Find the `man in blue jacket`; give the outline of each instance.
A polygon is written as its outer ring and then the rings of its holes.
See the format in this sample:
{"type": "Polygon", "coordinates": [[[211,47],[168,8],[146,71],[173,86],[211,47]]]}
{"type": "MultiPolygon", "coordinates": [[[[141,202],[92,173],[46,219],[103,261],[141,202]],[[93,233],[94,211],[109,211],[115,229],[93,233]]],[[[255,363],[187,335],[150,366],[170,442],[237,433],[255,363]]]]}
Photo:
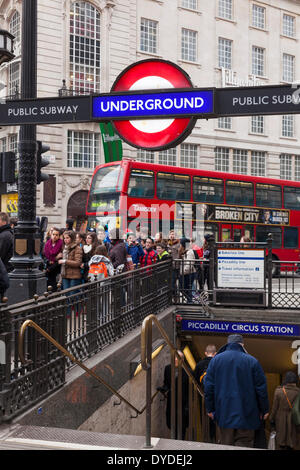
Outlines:
{"type": "Polygon", "coordinates": [[[134,233],[128,231],[127,235],[127,239],[126,248],[127,252],[132,258],[133,263],[137,268],[139,263],[141,263],[141,261],[144,255],[144,251],[141,245],[135,241],[135,237],[134,233]]]}
{"type": "Polygon", "coordinates": [[[224,445],[234,445],[244,447],[253,447],[255,430],[260,429],[261,419],[266,420],[268,416],[269,406],[266,379],[262,368],[259,362],[245,351],[243,337],[237,333],[228,337],[227,344],[221,348],[215,357],[210,361],[204,381],[205,403],[208,416],[216,421],[220,432],[220,443],[224,445]]]}

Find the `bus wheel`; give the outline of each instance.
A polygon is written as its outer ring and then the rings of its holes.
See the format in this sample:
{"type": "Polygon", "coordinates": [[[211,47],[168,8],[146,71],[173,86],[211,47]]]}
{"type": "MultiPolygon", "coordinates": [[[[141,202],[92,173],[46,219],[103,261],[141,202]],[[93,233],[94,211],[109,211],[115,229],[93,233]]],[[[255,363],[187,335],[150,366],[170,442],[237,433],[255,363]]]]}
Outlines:
{"type": "Polygon", "coordinates": [[[274,256],[272,256],[272,277],[279,277],[280,273],[280,264],[278,262],[278,258],[274,256]]]}

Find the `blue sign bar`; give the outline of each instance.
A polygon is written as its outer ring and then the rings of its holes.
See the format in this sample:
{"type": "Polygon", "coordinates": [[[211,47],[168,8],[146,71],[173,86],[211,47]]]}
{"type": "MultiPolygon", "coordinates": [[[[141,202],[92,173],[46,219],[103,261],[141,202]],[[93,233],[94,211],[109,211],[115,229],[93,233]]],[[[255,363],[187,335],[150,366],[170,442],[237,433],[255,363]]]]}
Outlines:
{"type": "Polygon", "coordinates": [[[210,114],[214,113],[214,90],[199,90],[183,91],[182,89],[179,91],[173,91],[132,93],[117,95],[112,94],[93,97],[92,102],[92,119],[120,119],[124,120],[131,119],[137,119],[153,117],[163,117],[170,118],[210,114]]]}
{"type": "Polygon", "coordinates": [[[283,336],[294,337],[300,335],[300,325],[290,324],[277,324],[261,323],[220,321],[214,321],[202,319],[194,320],[196,319],[182,319],[181,326],[182,331],[204,332],[215,333],[232,334],[234,333],[252,335],[277,336],[283,336]]]}

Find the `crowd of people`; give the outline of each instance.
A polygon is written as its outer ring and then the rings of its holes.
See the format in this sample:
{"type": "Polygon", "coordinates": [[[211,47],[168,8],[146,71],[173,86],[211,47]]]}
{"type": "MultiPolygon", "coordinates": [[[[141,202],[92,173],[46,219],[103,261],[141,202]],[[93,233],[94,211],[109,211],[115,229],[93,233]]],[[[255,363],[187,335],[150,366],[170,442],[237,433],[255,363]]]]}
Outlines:
{"type": "MultiPolygon", "coordinates": [[[[106,226],[97,227],[97,231],[89,230],[76,232],[73,228],[72,221],[66,220],[66,228],[50,227],[46,233],[41,232],[41,262],[40,269],[45,271],[48,286],[55,293],[59,282],[64,290],[92,280],[99,280],[112,275],[138,268],[143,268],[168,259],[177,260],[185,260],[185,264],[173,262],[173,292],[177,285],[188,301],[192,301],[196,294],[204,288],[206,282],[208,286],[208,263],[196,262],[196,260],[208,260],[210,255],[208,240],[210,235],[205,235],[202,247],[198,246],[194,239],[178,238],[174,230],[170,230],[168,238],[163,238],[161,231],[152,238],[143,228],[136,228],[135,233],[128,229],[121,237],[117,230],[108,231],[106,226]]],[[[1,212],[0,217],[0,294],[2,299],[9,286],[9,279],[8,274],[13,268],[10,261],[13,255],[14,228],[18,221],[9,218],[8,214],[1,212]]]]}
{"type": "Polygon", "coordinates": [[[195,263],[196,259],[209,258],[208,236],[204,239],[204,243],[201,248],[192,240],[185,238],[177,238],[174,230],[170,230],[168,239],[163,239],[162,234],[158,232],[153,239],[138,228],[134,233],[128,229],[121,238],[116,230],[108,231],[106,227],[99,226],[96,231],[77,232],[73,230],[51,227],[46,234],[44,247],[42,253],[47,280],[53,291],[56,291],[58,280],[61,280],[62,288],[66,289],[91,280],[100,280],[109,276],[134,269],[141,268],[170,259],[177,260],[182,259],[187,261],[182,269],[175,263],[173,273],[173,288],[178,282],[189,300],[192,300],[193,286],[196,278],[199,282],[199,288],[203,289],[204,283],[208,281],[207,267],[199,269],[200,263],[195,263]]]}

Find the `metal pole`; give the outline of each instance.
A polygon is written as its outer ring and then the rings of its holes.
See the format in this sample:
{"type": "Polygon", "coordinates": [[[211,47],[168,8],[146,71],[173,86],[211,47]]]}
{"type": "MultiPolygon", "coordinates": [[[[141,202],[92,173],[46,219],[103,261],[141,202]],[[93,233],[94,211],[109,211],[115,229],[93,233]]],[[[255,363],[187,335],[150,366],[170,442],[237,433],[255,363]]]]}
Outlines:
{"type": "Polygon", "coordinates": [[[147,324],[148,331],[147,332],[147,362],[148,366],[146,372],[146,437],[145,448],[152,448],[151,439],[151,413],[152,407],[151,409],[152,401],[151,393],[152,387],[152,382],[151,378],[152,374],[152,321],[147,324]]]}
{"type": "MultiPolygon", "coordinates": [[[[34,294],[42,294],[47,288],[45,275],[38,269],[41,262],[40,251],[40,236],[36,222],[36,147],[36,125],[21,125],[19,135],[19,167],[18,190],[19,197],[18,206],[18,223],[15,229],[14,254],[11,260],[14,269],[10,275],[10,287],[7,293],[9,303],[14,303],[32,298],[34,294]]],[[[21,80],[21,95],[22,99],[28,98],[32,99],[36,98],[37,92],[36,88],[37,66],[37,0],[23,0],[22,33],[22,57],[21,80]]]]}

